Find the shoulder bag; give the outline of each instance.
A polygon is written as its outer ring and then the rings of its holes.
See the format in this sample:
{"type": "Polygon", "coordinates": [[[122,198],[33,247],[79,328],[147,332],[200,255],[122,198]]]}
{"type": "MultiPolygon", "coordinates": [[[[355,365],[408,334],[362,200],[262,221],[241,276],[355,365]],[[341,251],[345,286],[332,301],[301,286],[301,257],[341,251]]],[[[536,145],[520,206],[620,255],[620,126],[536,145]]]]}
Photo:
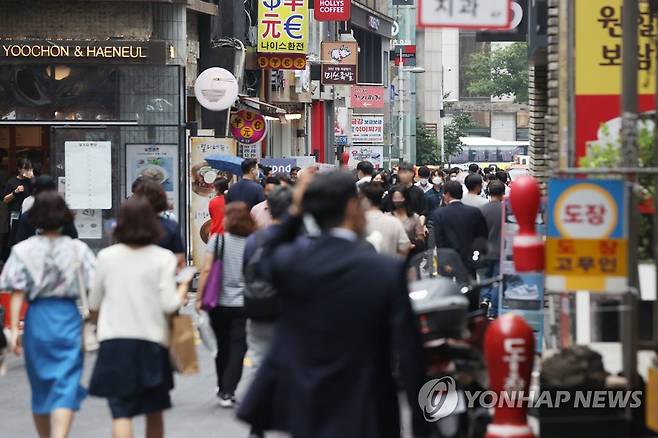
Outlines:
{"type": "Polygon", "coordinates": [[[201,308],[207,311],[211,310],[217,306],[219,302],[219,298],[222,286],[223,262],[225,241],[223,233],[221,236],[221,250],[219,249],[220,239],[219,234],[216,238],[216,241],[213,264],[210,271],[203,291],[201,308]]]}

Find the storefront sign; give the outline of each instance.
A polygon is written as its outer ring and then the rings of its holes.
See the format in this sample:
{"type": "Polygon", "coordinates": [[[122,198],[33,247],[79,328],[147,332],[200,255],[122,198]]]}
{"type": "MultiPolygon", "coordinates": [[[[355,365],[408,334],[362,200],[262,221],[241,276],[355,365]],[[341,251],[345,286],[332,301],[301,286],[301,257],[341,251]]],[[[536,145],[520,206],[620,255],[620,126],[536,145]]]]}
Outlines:
{"type": "Polygon", "coordinates": [[[256,159],[260,158],[260,146],[257,144],[239,144],[239,156],[245,159],[256,159]]]}
{"type": "Polygon", "coordinates": [[[318,0],[316,4],[315,3],[314,16],[315,20],[320,21],[349,21],[351,16],[351,0],[318,0]]]}
{"type": "Polygon", "coordinates": [[[212,155],[229,155],[236,156],[237,146],[235,139],[225,138],[193,137],[190,140],[190,166],[188,179],[190,198],[189,222],[191,235],[188,241],[191,242],[192,258],[195,266],[199,267],[203,265],[210,226],[210,216],[208,210],[209,201],[214,195],[213,181],[223,173],[209,165],[205,158],[212,155]]]}
{"type": "Polygon", "coordinates": [[[368,15],[368,27],[373,30],[378,31],[380,28],[381,23],[380,19],[374,16],[370,15],[369,17],[368,15]]]}
{"type": "Polygon", "coordinates": [[[384,115],[353,115],[352,120],[352,143],[384,143],[384,115]]]}
{"type": "Polygon", "coordinates": [[[384,161],[383,152],[383,145],[374,146],[368,145],[362,145],[360,146],[351,146],[346,149],[349,154],[349,158],[348,167],[352,168],[356,168],[357,164],[362,161],[370,161],[377,170],[383,168],[384,161]]]}
{"type": "Polygon", "coordinates": [[[257,62],[259,67],[263,69],[301,70],[305,70],[307,63],[305,54],[294,54],[288,53],[282,54],[260,53],[257,56],[257,62]]]}
{"type": "Polygon", "coordinates": [[[307,46],[308,34],[308,0],[258,0],[258,53],[293,53],[304,54],[308,52],[307,46]]]}
{"type": "Polygon", "coordinates": [[[232,106],[238,96],[238,85],[237,80],[230,71],[217,67],[213,67],[203,71],[198,77],[195,83],[195,95],[200,104],[205,108],[212,111],[222,111],[226,110],[232,106]]]}
{"type": "Polygon", "coordinates": [[[406,45],[398,45],[394,46],[390,53],[390,59],[398,66],[400,62],[400,59],[402,59],[403,66],[416,66],[416,45],[410,44],[406,45]]]}
{"type": "Polygon", "coordinates": [[[112,209],[112,165],[111,142],[107,141],[65,141],[65,174],[66,178],[65,191],[66,201],[71,209],[112,209]]]}
{"type": "Polygon", "coordinates": [[[231,133],[238,142],[244,144],[256,144],[263,140],[263,139],[267,133],[268,125],[264,116],[255,112],[243,109],[231,115],[230,124],[231,133]]]}
{"type": "Polygon", "coordinates": [[[385,107],[384,96],[384,88],[380,86],[351,86],[351,108],[377,109],[381,109],[385,107]]]}
{"type": "MultiPolygon", "coordinates": [[[[575,68],[575,93],[576,119],[573,125],[576,132],[576,159],[586,155],[588,142],[603,144],[609,143],[618,144],[618,139],[613,136],[609,142],[604,130],[600,129],[605,124],[617,125],[620,114],[620,101],[622,70],[622,0],[588,0],[575,2],[575,38],[576,56],[574,56],[575,68]]],[[[641,112],[655,110],[656,74],[656,54],[655,41],[658,30],[654,25],[648,2],[639,2],[638,39],[638,108],[641,112]]]]}
{"type": "Polygon", "coordinates": [[[418,20],[418,27],[438,27],[468,29],[508,29],[511,23],[512,15],[512,0],[495,0],[479,1],[457,0],[418,0],[419,5],[418,20]]]}
{"type": "Polygon", "coordinates": [[[321,49],[322,75],[321,80],[322,84],[357,84],[358,44],[355,42],[322,42],[321,49]]]}
{"type": "Polygon", "coordinates": [[[0,61],[9,61],[24,62],[28,60],[56,60],[64,62],[78,61],[80,62],[99,61],[117,63],[133,63],[166,64],[166,50],[165,43],[161,41],[142,42],[120,41],[89,42],[83,41],[18,41],[0,40],[0,61]]]}
{"type": "Polygon", "coordinates": [[[178,203],[179,197],[178,159],[179,154],[177,145],[126,144],[126,197],[132,196],[131,187],[134,181],[141,177],[150,177],[161,183],[167,195],[168,201],[174,208],[174,213],[178,218],[179,212],[178,203]]]}
{"type": "Polygon", "coordinates": [[[259,164],[263,166],[269,167],[272,169],[272,173],[282,173],[289,174],[292,168],[297,165],[296,159],[282,158],[264,158],[259,160],[259,164]]]}
{"type": "Polygon", "coordinates": [[[570,291],[587,290],[593,292],[608,292],[619,293],[627,291],[627,258],[626,199],[623,180],[560,180],[554,179],[549,181],[548,195],[548,230],[546,246],[546,285],[550,290],[563,292],[570,291]]]}

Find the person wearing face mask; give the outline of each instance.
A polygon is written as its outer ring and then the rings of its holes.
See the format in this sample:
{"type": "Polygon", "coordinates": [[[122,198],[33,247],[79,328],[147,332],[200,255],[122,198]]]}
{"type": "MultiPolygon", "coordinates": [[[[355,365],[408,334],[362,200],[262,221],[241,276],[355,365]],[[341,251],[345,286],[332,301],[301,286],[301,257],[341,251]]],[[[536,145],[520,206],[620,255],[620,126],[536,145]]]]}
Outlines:
{"type": "Polygon", "coordinates": [[[443,187],[444,183],[445,175],[442,170],[437,170],[432,172],[431,181],[432,185],[430,189],[425,194],[426,207],[425,216],[429,217],[433,211],[437,208],[442,205],[443,191],[443,187]]]}
{"type": "Polygon", "coordinates": [[[430,184],[430,171],[428,167],[422,165],[418,171],[419,180],[416,184],[416,186],[420,187],[423,191],[425,193],[432,189],[432,184],[430,184]]]}
{"type": "Polygon", "coordinates": [[[417,213],[410,211],[408,203],[408,190],[401,186],[394,186],[389,191],[389,198],[392,204],[392,210],[391,214],[395,217],[400,220],[411,243],[411,251],[409,257],[426,250],[426,239],[424,229],[424,225],[420,217],[417,213]]]}
{"type": "Polygon", "coordinates": [[[243,173],[242,179],[230,187],[225,197],[225,202],[227,205],[232,202],[245,202],[250,210],[256,205],[265,200],[264,189],[257,181],[259,172],[258,167],[258,163],[256,159],[245,159],[241,164],[241,169],[243,173]]]}

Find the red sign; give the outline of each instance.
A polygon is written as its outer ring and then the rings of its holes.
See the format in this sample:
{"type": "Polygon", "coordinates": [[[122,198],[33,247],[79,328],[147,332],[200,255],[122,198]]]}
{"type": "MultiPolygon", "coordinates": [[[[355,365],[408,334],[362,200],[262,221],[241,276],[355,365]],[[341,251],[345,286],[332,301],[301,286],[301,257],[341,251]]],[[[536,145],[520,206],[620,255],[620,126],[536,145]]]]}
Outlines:
{"type": "Polygon", "coordinates": [[[351,97],[351,108],[380,109],[384,108],[384,88],[377,86],[352,86],[351,97]]]}
{"type": "Polygon", "coordinates": [[[318,0],[315,5],[314,14],[315,20],[320,21],[349,21],[351,17],[351,0],[318,0]]]}
{"type": "Polygon", "coordinates": [[[257,58],[258,66],[262,69],[277,69],[300,70],[305,70],[306,66],[306,54],[284,53],[258,53],[257,58]]]}

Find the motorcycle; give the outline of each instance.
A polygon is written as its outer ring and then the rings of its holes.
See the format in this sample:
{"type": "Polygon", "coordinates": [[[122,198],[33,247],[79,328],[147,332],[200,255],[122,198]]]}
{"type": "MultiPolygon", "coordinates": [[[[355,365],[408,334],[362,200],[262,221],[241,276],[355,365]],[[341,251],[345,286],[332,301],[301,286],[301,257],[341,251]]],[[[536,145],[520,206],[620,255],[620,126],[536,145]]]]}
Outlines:
{"type": "Polygon", "coordinates": [[[416,255],[409,263],[409,288],[412,307],[418,318],[427,362],[427,371],[429,379],[453,378],[459,399],[455,412],[436,421],[437,431],[441,438],[484,438],[490,418],[489,410],[481,407],[470,408],[466,406],[464,391],[482,391],[488,388],[488,380],[483,354],[483,339],[489,320],[488,316],[490,304],[479,300],[480,291],[499,282],[500,277],[477,282],[473,280],[458,254],[454,250],[440,249],[435,253],[431,251],[416,255]],[[473,311],[473,302],[481,304],[473,311]]]}

